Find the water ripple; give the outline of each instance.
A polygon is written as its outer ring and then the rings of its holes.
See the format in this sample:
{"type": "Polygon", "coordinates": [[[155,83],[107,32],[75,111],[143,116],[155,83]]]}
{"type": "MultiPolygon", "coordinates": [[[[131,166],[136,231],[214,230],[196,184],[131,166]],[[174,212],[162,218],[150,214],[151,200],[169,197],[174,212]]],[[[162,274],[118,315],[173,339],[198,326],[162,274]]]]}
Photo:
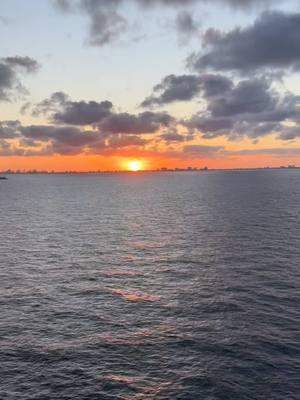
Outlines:
{"type": "Polygon", "coordinates": [[[0,185],[0,229],[3,234],[0,243],[0,398],[6,400],[197,400],[201,399],[214,400],[295,400],[299,394],[300,274],[300,182],[298,170],[233,173],[152,174],[97,176],[14,176],[0,185]]]}

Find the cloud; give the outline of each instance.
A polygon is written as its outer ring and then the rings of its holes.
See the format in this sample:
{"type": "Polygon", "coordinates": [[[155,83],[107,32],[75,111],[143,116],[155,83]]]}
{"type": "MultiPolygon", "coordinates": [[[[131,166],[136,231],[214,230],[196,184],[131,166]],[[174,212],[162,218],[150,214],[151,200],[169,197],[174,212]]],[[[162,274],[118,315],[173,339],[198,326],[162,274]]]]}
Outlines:
{"type": "Polygon", "coordinates": [[[107,145],[110,149],[118,149],[126,147],[137,146],[144,146],[149,142],[139,136],[133,135],[124,135],[120,134],[122,135],[111,135],[108,140],[107,145]]]}
{"type": "Polygon", "coordinates": [[[10,101],[14,95],[25,93],[26,89],[21,85],[20,79],[20,75],[24,74],[28,74],[36,72],[39,67],[39,65],[36,60],[26,57],[14,56],[16,57],[8,57],[0,59],[0,101],[10,101]]]}
{"type": "Polygon", "coordinates": [[[106,117],[112,113],[113,105],[110,101],[104,101],[100,102],[92,101],[87,102],[85,101],[72,101],[69,96],[62,92],[56,92],[51,95],[50,98],[44,100],[36,105],[33,110],[33,115],[38,116],[42,114],[50,114],[53,122],[57,123],[83,126],[98,123],[105,117],[106,117]]]}
{"type": "Polygon", "coordinates": [[[234,126],[234,120],[230,118],[221,118],[203,115],[201,114],[196,114],[187,121],[186,120],[185,125],[189,128],[197,130],[201,132],[203,137],[207,139],[213,138],[224,135],[230,135],[232,130],[234,126]]]}
{"type": "Polygon", "coordinates": [[[90,152],[97,152],[101,149],[105,148],[105,137],[98,131],[85,131],[76,127],[66,126],[36,125],[26,126],[22,126],[19,124],[15,124],[14,134],[12,128],[10,138],[18,139],[18,143],[6,141],[6,149],[13,155],[21,155],[25,156],[40,155],[51,155],[55,154],[74,155],[90,152]]]}
{"type": "Polygon", "coordinates": [[[265,12],[250,26],[245,28],[237,28],[226,33],[214,29],[210,29],[205,32],[203,36],[203,41],[206,51],[192,54],[188,60],[188,66],[197,71],[202,71],[206,69],[212,69],[220,71],[229,71],[234,70],[244,73],[250,73],[262,69],[281,69],[290,68],[294,70],[299,70],[300,66],[300,13],[290,14],[277,11],[265,12]]]}
{"type": "Polygon", "coordinates": [[[196,35],[199,31],[199,24],[197,24],[193,17],[193,16],[190,12],[186,11],[182,11],[177,15],[176,22],[176,27],[179,37],[179,41],[181,44],[185,44],[192,36],[196,35]]]}
{"type": "Polygon", "coordinates": [[[265,112],[274,110],[275,104],[277,101],[277,97],[274,91],[270,87],[268,81],[261,79],[251,79],[239,82],[236,86],[227,91],[225,96],[224,93],[209,100],[208,109],[211,113],[213,115],[217,117],[225,117],[235,115],[248,113],[253,114],[258,114],[264,111],[265,112]]]}
{"type": "Polygon", "coordinates": [[[194,75],[169,75],[164,78],[161,83],[154,87],[152,95],[146,98],[141,105],[143,107],[148,107],[156,105],[163,105],[178,101],[188,101],[194,99],[202,94],[206,97],[212,97],[222,93],[226,93],[232,87],[233,83],[229,78],[221,75],[207,74],[203,74],[202,76],[194,75]]]}
{"type": "Polygon", "coordinates": [[[300,97],[287,92],[275,90],[271,80],[266,78],[250,78],[235,82],[226,76],[215,74],[205,74],[201,75],[170,75],[164,78],[160,84],[155,87],[153,95],[144,101],[143,105],[161,105],[180,100],[190,100],[201,95],[202,105],[202,110],[189,118],[179,121],[167,112],[160,112],[146,111],[136,114],[125,112],[116,112],[112,103],[106,100],[100,102],[90,101],[72,101],[69,96],[62,92],[56,92],[47,99],[37,104],[33,109],[33,115],[47,114],[50,123],[63,127],[68,125],[73,128],[80,127],[92,126],[92,131],[98,131],[107,138],[111,135],[129,135],[160,134],[159,139],[169,143],[191,140],[199,134],[206,139],[211,139],[225,135],[229,140],[237,140],[247,137],[255,141],[264,136],[272,134],[277,136],[281,140],[292,140],[299,137],[300,105],[300,97]],[[176,131],[180,125],[188,129],[188,133],[183,136],[176,131]]]}
{"type": "Polygon", "coordinates": [[[228,150],[222,146],[191,145],[188,145],[183,147],[182,154],[183,156],[187,156],[189,158],[204,158],[206,159],[211,158],[222,159],[234,156],[238,157],[243,156],[264,156],[268,155],[274,157],[287,158],[300,155],[300,148],[284,148],[280,147],[270,148],[244,149],[236,150],[228,150]]]}
{"type": "Polygon", "coordinates": [[[299,156],[300,154],[300,148],[265,148],[261,149],[243,149],[235,151],[226,151],[226,154],[231,155],[244,156],[251,155],[249,156],[264,155],[269,155],[277,157],[284,157],[299,156]]]}
{"type": "MultiPolygon", "coordinates": [[[[72,101],[68,95],[62,92],[55,92],[49,98],[44,100],[34,106],[32,114],[35,116],[48,115],[51,123],[66,125],[81,126],[92,125],[105,134],[150,134],[155,133],[162,129],[169,127],[175,123],[175,119],[166,112],[155,112],[147,111],[137,114],[132,114],[125,112],[115,112],[113,105],[110,101],[105,100],[100,102],[90,101],[72,101]]],[[[25,104],[22,109],[28,109],[28,104],[25,104]]]]}
{"type": "Polygon", "coordinates": [[[91,20],[88,43],[93,46],[102,46],[115,41],[117,39],[127,30],[127,23],[126,19],[114,11],[108,11],[104,12],[98,11],[98,12],[91,14],[91,20]]]}
{"type": "MultiPolygon", "coordinates": [[[[38,125],[22,126],[19,121],[2,121],[0,124],[0,156],[18,156],[27,157],[61,155],[95,154],[110,155],[117,151],[119,155],[124,151],[131,151],[148,153],[147,146],[152,143],[157,145],[157,139],[171,145],[175,143],[182,144],[190,139],[188,135],[178,134],[175,129],[162,134],[156,137],[147,139],[138,135],[130,134],[104,133],[97,129],[91,130],[84,130],[78,127],[70,126],[38,125]]],[[[234,157],[268,155],[275,157],[298,157],[300,154],[300,149],[292,147],[259,148],[235,150],[228,150],[222,146],[197,144],[187,144],[177,150],[172,150],[172,146],[165,150],[150,150],[151,156],[158,156],[187,159],[212,159],[234,157]]],[[[290,131],[295,136],[300,136],[300,131],[293,127],[287,127],[281,133],[290,131]]],[[[285,139],[290,141],[291,137],[285,139]]]]}
{"type": "Polygon", "coordinates": [[[16,56],[14,57],[7,57],[2,60],[6,63],[6,64],[12,68],[18,68],[28,73],[32,73],[37,71],[39,67],[39,65],[37,61],[27,56],[25,57],[16,56]]]}
{"type": "MultiPolygon", "coordinates": [[[[50,97],[35,105],[32,111],[32,115],[37,117],[37,116],[50,114],[55,112],[65,106],[68,101],[70,100],[68,95],[67,95],[63,92],[54,92],[50,97]]],[[[30,109],[31,105],[31,103],[26,103],[22,108],[25,112],[30,109]]]]}
{"type": "Polygon", "coordinates": [[[173,122],[173,118],[165,113],[158,113],[146,112],[136,115],[125,113],[115,113],[103,118],[102,122],[93,126],[93,129],[85,129],[81,126],[67,125],[36,125],[22,126],[19,121],[6,121],[0,122],[0,140],[2,144],[2,150],[1,154],[12,155],[21,155],[25,156],[34,155],[44,155],[63,154],[67,155],[86,154],[99,154],[109,150],[113,150],[134,147],[143,147],[150,143],[152,138],[146,140],[139,135],[150,133],[154,134],[167,127],[173,122]]]}
{"type": "Polygon", "coordinates": [[[72,8],[72,5],[70,1],[68,0],[52,0],[52,2],[56,8],[60,11],[65,12],[63,13],[71,12],[72,8]]]}
{"type": "MultiPolygon", "coordinates": [[[[179,7],[184,7],[192,5],[201,4],[207,4],[208,0],[133,0],[137,3],[143,6],[149,7],[154,6],[179,7]]],[[[248,8],[254,6],[263,6],[271,4],[271,0],[210,0],[209,3],[214,4],[218,4],[225,5],[236,8],[248,8]]],[[[274,0],[272,1],[274,4],[274,0]]]]}
{"type": "Polygon", "coordinates": [[[162,140],[168,143],[176,143],[183,142],[187,140],[187,137],[184,135],[180,134],[175,131],[174,132],[170,131],[172,132],[167,132],[161,135],[160,136],[160,140],[162,140]]]}
{"type": "Polygon", "coordinates": [[[63,112],[58,112],[53,115],[53,120],[59,123],[78,125],[87,125],[96,123],[102,120],[111,114],[112,107],[112,103],[108,101],[99,102],[91,101],[88,102],[82,101],[78,102],[66,102],[65,108],[63,112]]]}
{"type": "Polygon", "coordinates": [[[128,22],[118,11],[118,6],[123,2],[120,0],[81,0],[75,1],[61,0],[57,0],[53,2],[57,8],[64,13],[69,13],[79,11],[88,17],[89,21],[89,30],[87,43],[92,46],[103,46],[111,43],[119,39],[124,32],[128,29],[128,22]]]}
{"type": "MultiPolygon", "coordinates": [[[[147,8],[162,6],[173,8],[176,7],[185,7],[198,4],[206,4],[208,0],[78,0],[77,2],[73,0],[51,0],[54,5],[63,11],[70,10],[71,8],[80,4],[81,7],[91,13],[94,11],[110,8],[115,8],[125,3],[135,3],[139,6],[147,8]]],[[[283,2],[285,0],[271,0],[249,0],[210,0],[210,3],[215,4],[221,4],[230,6],[236,8],[245,8],[253,6],[259,6],[283,2]]]]}
{"type": "Polygon", "coordinates": [[[31,125],[33,126],[21,127],[20,130],[22,135],[26,138],[28,138],[43,142],[47,141],[52,140],[71,146],[83,146],[88,145],[95,142],[99,140],[99,136],[97,132],[93,131],[82,131],[75,127],[64,127],[36,125],[31,125]]]}
{"type": "Polygon", "coordinates": [[[224,147],[222,146],[217,146],[197,145],[188,145],[184,147],[182,152],[186,155],[187,155],[191,158],[214,158],[223,157],[222,153],[224,152],[224,147]]]}
{"type": "MultiPolygon", "coordinates": [[[[135,148],[144,147],[154,139],[146,139],[140,135],[160,133],[174,125],[176,121],[173,117],[164,112],[153,112],[147,111],[139,114],[119,113],[114,111],[112,103],[108,102],[80,101],[74,102],[64,92],[55,92],[48,98],[34,106],[33,111],[36,116],[43,114],[48,115],[51,125],[36,125],[22,126],[19,121],[6,121],[0,122],[0,134],[1,146],[0,155],[10,155],[29,156],[61,154],[67,155],[88,154],[101,154],[118,149],[135,148]]],[[[30,107],[27,103],[25,108],[30,107]]]]}
{"type": "Polygon", "coordinates": [[[120,133],[127,134],[149,134],[158,132],[161,128],[168,127],[175,121],[169,114],[163,112],[157,113],[147,111],[137,115],[126,113],[115,113],[103,119],[98,126],[102,132],[116,134],[120,133]]]}
{"type": "MultiPolygon", "coordinates": [[[[291,136],[291,130],[285,125],[288,123],[297,125],[300,118],[300,101],[299,97],[288,93],[279,93],[273,88],[269,80],[261,78],[251,78],[253,79],[242,80],[236,84],[232,83],[231,89],[218,95],[205,97],[207,105],[205,110],[193,116],[188,120],[184,121],[183,124],[192,130],[196,130],[200,132],[204,138],[209,139],[224,135],[233,140],[239,139],[246,136],[255,139],[273,133],[284,139],[291,136]]],[[[297,133],[293,130],[293,136],[297,133]]]]}
{"type": "Polygon", "coordinates": [[[290,141],[295,139],[300,138],[300,128],[299,124],[296,126],[286,126],[281,129],[279,135],[279,139],[286,141],[290,141]]]}
{"type": "Polygon", "coordinates": [[[200,85],[199,78],[194,75],[180,75],[182,76],[169,75],[163,79],[161,83],[155,86],[153,90],[153,94],[144,100],[141,105],[143,107],[147,107],[155,105],[160,105],[174,102],[175,101],[185,101],[190,100],[197,96],[201,90],[200,85]]]}
{"type": "MultiPolygon", "coordinates": [[[[103,46],[119,40],[129,28],[130,25],[127,17],[123,16],[120,10],[122,10],[122,5],[127,4],[134,4],[145,11],[145,9],[150,9],[156,7],[164,7],[171,10],[182,8],[185,10],[178,15],[175,25],[178,32],[186,39],[192,34],[196,32],[198,28],[191,14],[186,8],[189,6],[201,6],[207,4],[209,0],[71,0],[51,0],[56,8],[65,14],[69,14],[75,12],[79,12],[88,17],[89,23],[89,31],[87,43],[93,46],[103,46]]],[[[265,6],[271,2],[267,0],[211,0],[209,4],[223,5],[240,9],[244,9],[253,6],[265,6]]],[[[285,0],[276,0],[277,3],[285,0]]]]}
{"type": "Polygon", "coordinates": [[[19,156],[24,156],[25,151],[24,149],[16,148],[8,141],[0,138],[0,157],[19,156]]]}
{"type": "Polygon", "coordinates": [[[122,3],[122,0],[79,0],[75,1],[65,0],[52,0],[52,2],[57,9],[65,14],[68,14],[78,12],[82,13],[88,17],[89,23],[89,30],[87,43],[92,46],[104,46],[117,40],[127,29],[127,20],[119,13],[117,11],[118,6],[122,3]]]}
{"type": "Polygon", "coordinates": [[[19,127],[20,126],[20,122],[16,120],[17,121],[4,121],[0,122],[0,139],[11,139],[17,137],[16,131],[19,127]]]}

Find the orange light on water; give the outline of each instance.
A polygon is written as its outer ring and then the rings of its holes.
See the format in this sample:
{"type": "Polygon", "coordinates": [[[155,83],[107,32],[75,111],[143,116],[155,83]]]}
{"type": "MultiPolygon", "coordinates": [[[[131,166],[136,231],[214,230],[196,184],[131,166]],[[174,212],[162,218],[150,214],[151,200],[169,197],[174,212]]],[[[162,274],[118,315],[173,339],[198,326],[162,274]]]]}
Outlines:
{"type": "Polygon", "coordinates": [[[135,160],[128,162],[128,170],[133,172],[137,172],[141,170],[142,168],[142,163],[139,161],[135,160]]]}

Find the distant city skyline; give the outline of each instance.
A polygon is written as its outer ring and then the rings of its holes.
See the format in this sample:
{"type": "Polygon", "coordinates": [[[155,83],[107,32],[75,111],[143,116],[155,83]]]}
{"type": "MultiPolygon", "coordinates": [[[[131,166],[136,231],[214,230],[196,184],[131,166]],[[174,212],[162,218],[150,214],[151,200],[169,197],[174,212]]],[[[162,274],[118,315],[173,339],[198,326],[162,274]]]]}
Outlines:
{"type": "Polygon", "coordinates": [[[151,170],[142,170],[144,169],[134,170],[126,169],[120,170],[89,170],[85,171],[69,170],[61,171],[49,170],[13,170],[11,169],[0,171],[0,179],[7,175],[16,174],[32,175],[37,174],[45,174],[49,175],[54,174],[93,174],[126,173],[145,173],[184,172],[188,172],[229,171],[242,171],[261,170],[296,169],[300,169],[300,166],[293,165],[289,164],[290,165],[283,165],[279,167],[274,167],[270,166],[253,168],[234,168],[230,169],[222,168],[215,168],[211,169],[207,167],[199,168],[195,167],[191,167],[183,168],[177,167],[172,169],[164,167],[159,169],[151,170]]]}

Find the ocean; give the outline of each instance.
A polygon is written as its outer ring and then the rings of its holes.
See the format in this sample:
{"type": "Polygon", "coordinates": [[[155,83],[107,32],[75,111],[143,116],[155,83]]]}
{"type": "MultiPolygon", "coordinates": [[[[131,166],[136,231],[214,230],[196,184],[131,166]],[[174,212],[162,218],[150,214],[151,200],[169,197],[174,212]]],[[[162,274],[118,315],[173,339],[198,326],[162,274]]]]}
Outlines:
{"type": "Polygon", "coordinates": [[[78,175],[10,175],[8,181],[0,181],[0,398],[4,400],[202,400],[297,400],[300,393],[300,170],[263,170],[259,171],[197,172],[78,175]]]}

